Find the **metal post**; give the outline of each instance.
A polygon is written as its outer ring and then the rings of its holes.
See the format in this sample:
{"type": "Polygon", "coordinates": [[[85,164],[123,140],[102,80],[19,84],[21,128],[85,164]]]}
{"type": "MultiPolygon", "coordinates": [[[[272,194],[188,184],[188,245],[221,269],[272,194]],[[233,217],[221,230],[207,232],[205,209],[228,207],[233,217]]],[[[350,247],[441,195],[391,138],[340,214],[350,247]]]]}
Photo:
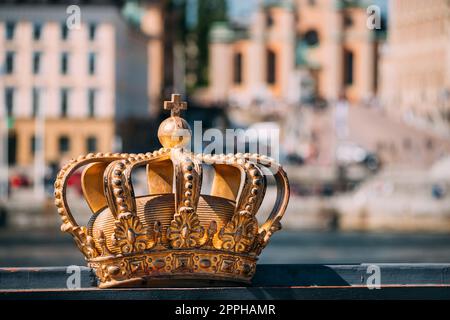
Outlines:
{"type": "MultiPolygon", "coordinates": [[[[4,105],[3,110],[0,110],[0,203],[8,200],[9,194],[8,190],[9,180],[9,174],[8,153],[9,149],[8,142],[9,144],[8,135],[8,116],[4,105]]],[[[3,74],[4,66],[0,64],[0,81],[4,80],[3,79],[3,74]]]]}
{"type": "Polygon", "coordinates": [[[3,202],[7,200],[9,195],[8,190],[9,176],[8,153],[8,119],[5,114],[3,118],[4,113],[0,112],[2,116],[0,120],[0,202],[3,202]]]}

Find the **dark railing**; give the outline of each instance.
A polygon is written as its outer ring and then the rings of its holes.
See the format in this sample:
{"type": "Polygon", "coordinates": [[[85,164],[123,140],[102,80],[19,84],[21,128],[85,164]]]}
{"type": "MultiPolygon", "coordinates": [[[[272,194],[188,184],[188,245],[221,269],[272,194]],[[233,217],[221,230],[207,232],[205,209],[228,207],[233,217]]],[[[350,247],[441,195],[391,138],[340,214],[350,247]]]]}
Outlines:
{"type": "Polygon", "coordinates": [[[91,269],[80,266],[80,289],[68,289],[67,282],[72,270],[64,267],[30,268],[0,268],[0,299],[179,299],[183,300],[210,299],[242,300],[247,299],[450,299],[450,264],[376,264],[379,271],[380,289],[373,288],[369,265],[263,265],[258,266],[251,286],[232,286],[174,287],[166,288],[162,287],[131,289],[97,289],[96,278],[91,269]],[[368,283],[372,285],[370,290],[368,283]]]}

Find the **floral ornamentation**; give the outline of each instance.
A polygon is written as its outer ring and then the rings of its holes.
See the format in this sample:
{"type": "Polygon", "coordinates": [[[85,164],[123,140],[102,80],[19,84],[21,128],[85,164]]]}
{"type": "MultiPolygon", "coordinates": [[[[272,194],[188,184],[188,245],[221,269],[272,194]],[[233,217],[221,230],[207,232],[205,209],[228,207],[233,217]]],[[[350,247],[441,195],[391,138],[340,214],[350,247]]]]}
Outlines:
{"type": "Polygon", "coordinates": [[[210,222],[209,226],[205,231],[202,242],[201,241],[201,246],[205,248],[214,248],[213,240],[217,231],[217,224],[214,220],[210,222]]]}
{"type": "Polygon", "coordinates": [[[167,237],[170,241],[170,245],[174,248],[185,248],[196,247],[200,245],[204,233],[204,229],[201,225],[197,215],[192,207],[181,207],[178,213],[175,214],[173,219],[167,231],[167,237]]]}
{"type": "Polygon", "coordinates": [[[258,233],[254,241],[251,251],[253,251],[257,254],[255,255],[260,255],[262,251],[265,247],[266,246],[268,241],[265,241],[266,232],[267,231],[263,230],[259,233],[258,233]]]}
{"type": "Polygon", "coordinates": [[[95,247],[95,244],[93,238],[87,234],[86,228],[77,226],[72,229],[71,232],[76,243],[78,247],[86,257],[91,258],[95,258],[100,255],[99,254],[99,253],[95,247]]]}
{"type": "Polygon", "coordinates": [[[156,244],[155,238],[151,236],[149,230],[144,230],[143,226],[138,217],[129,212],[118,215],[118,221],[116,221],[114,232],[112,236],[112,244],[115,246],[119,246],[122,253],[128,253],[141,251],[153,248],[156,244]]]}
{"type": "Polygon", "coordinates": [[[113,255],[107,246],[107,242],[103,231],[101,230],[99,230],[97,234],[98,242],[101,248],[101,256],[109,256],[113,255]]]}
{"type": "Polygon", "coordinates": [[[237,253],[248,252],[252,246],[254,241],[257,236],[258,232],[258,224],[256,218],[249,212],[244,210],[238,213],[234,214],[232,218],[219,232],[218,237],[222,242],[220,248],[225,250],[237,252],[237,253]]]}

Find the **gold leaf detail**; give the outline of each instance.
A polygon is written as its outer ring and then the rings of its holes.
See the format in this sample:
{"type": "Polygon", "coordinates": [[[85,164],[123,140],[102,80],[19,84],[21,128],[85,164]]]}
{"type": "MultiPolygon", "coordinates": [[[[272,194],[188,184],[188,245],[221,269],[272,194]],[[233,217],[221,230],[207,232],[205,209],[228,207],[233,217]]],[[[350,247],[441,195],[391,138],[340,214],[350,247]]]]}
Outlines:
{"type": "Polygon", "coordinates": [[[98,242],[101,248],[101,256],[109,256],[113,255],[109,249],[108,248],[106,239],[103,231],[101,230],[99,230],[97,234],[98,242]]]}
{"type": "Polygon", "coordinates": [[[77,226],[78,227],[72,227],[71,230],[68,230],[72,235],[76,243],[76,244],[82,253],[88,258],[93,258],[98,257],[99,253],[95,247],[95,244],[93,238],[87,234],[86,228],[77,226]]]}
{"type": "Polygon", "coordinates": [[[197,215],[192,207],[181,207],[178,213],[175,214],[173,219],[167,231],[167,238],[169,239],[170,243],[173,248],[186,248],[199,246],[204,233],[204,229],[201,225],[197,215]]]}
{"type": "Polygon", "coordinates": [[[129,212],[119,215],[119,220],[115,222],[115,227],[114,232],[112,236],[112,241],[114,246],[119,246],[122,253],[128,253],[141,251],[153,248],[156,244],[153,238],[148,231],[144,230],[143,226],[138,217],[129,212]]]}
{"type": "Polygon", "coordinates": [[[218,237],[222,242],[220,248],[226,250],[240,253],[244,252],[248,252],[252,246],[255,239],[257,235],[258,230],[258,226],[256,218],[249,212],[245,210],[233,215],[232,219],[220,230],[218,237]]]}

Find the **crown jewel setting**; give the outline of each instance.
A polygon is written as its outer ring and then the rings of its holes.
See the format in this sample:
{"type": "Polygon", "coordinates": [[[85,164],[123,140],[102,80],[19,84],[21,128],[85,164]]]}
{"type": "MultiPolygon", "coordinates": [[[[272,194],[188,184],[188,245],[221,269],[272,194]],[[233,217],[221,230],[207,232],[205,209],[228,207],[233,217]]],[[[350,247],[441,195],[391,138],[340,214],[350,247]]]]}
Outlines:
{"type": "Polygon", "coordinates": [[[192,153],[184,149],[191,139],[191,131],[187,122],[180,117],[180,111],[187,109],[187,103],[181,101],[181,96],[173,94],[171,101],[164,102],[164,109],[171,111],[171,116],[162,122],[157,134],[163,148],[151,153],[139,154],[107,153],[89,154],[72,160],[61,169],[55,182],[55,203],[62,220],[61,230],[70,233],[91,267],[95,270],[101,288],[117,287],[150,286],[162,281],[180,284],[184,281],[220,281],[249,283],[255,271],[257,258],[268,242],[272,234],[281,228],[280,222],[289,201],[289,184],[285,172],[273,159],[259,154],[244,154],[212,155],[192,153]],[[81,167],[82,171],[81,181],[83,194],[92,214],[87,226],[79,226],[70,212],[66,195],[68,178],[81,167]],[[273,208],[264,223],[259,223],[256,216],[265,194],[267,181],[263,172],[264,167],[273,169],[277,188],[277,197],[273,208]],[[144,196],[135,196],[131,178],[132,171],[143,166],[146,170],[148,194],[144,196]],[[210,194],[201,194],[202,180],[202,170],[206,164],[213,168],[214,175],[210,194]]]}

